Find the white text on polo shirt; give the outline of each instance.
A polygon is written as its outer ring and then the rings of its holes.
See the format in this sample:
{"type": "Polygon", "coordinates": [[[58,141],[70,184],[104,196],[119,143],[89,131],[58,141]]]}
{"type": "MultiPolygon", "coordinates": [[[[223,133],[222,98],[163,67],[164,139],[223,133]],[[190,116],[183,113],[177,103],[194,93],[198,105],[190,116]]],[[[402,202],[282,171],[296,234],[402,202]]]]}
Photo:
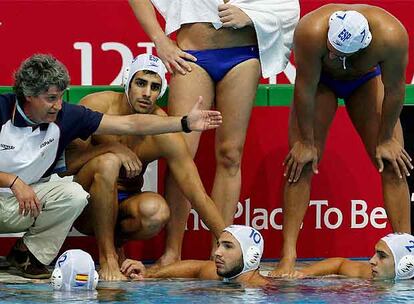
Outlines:
{"type": "Polygon", "coordinates": [[[15,149],[15,146],[3,144],[0,144],[1,149],[0,150],[1,151],[7,150],[11,150],[15,149]]]}
{"type": "Polygon", "coordinates": [[[40,148],[42,148],[47,145],[53,142],[54,140],[54,138],[50,138],[50,139],[44,142],[40,145],[40,148]]]}

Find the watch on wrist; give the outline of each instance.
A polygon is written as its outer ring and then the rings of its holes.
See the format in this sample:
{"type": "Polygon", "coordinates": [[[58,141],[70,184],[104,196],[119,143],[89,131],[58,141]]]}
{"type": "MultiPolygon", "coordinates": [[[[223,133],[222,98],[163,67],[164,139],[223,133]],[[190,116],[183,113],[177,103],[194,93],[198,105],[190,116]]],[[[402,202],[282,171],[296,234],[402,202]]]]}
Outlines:
{"type": "Polygon", "coordinates": [[[182,129],[185,133],[189,133],[193,131],[189,128],[187,118],[188,118],[186,114],[185,116],[182,117],[181,122],[182,129]]]}

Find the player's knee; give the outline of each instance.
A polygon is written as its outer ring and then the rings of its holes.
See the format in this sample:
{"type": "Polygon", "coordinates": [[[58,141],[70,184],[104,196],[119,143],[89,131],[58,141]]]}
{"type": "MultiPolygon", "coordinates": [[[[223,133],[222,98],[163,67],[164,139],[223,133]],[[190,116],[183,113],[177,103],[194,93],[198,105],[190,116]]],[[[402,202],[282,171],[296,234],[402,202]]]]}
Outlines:
{"type": "Polygon", "coordinates": [[[312,164],[310,161],[309,163],[305,164],[302,170],[302,174],[305,176],[309,176],[308,175],[311,177],[313,175],[312,164]]]}
{"type": "Polygon", "coordinates": [[[116,181],[119,175],[119,171],[121,166],[121,162],[117,156],[111,153],[107,153],[100,156],[95,160],[94,181],[95,182],[103,183],[109,186],[113,186],[116,181]]]}
{"type": "Polygon", "coordinates": [[[140,205],[140,214],[142,218],[142,221],[148,228],[157,230],[162,228],[167,222],[170,216],[170,211],[168,205],[162,197],[155,196],[150,198],[140,205]]]}
{"type": "Polygon", "coordinates": [[[88,203],[89,193],[84,190],[81,185],[75,182],[72,182],[65,185],[65,194],[67,197],[68,202],[66,207],[64,208],[67,208],[68,212],[73,213],[80,214],[85,207],[88,203]]]}
{"type": "Polygon", "coordinates": [[[234,175],[239,171],[241,162],[242,152],[242,147],[240,147],[233,145],[227,145],[225,144],[218,148],[218,149],[216,157],[217,159],[217,164],[228,170],[230,174],[234,175]]]}
{"type": "Polygon", "coordinates": [[[384,161],[384,168],[381,174],[382,179],[386,181],[384,182],[395,184],[397,185],[402,183],[406,183],[406,178],[404,172],[400,169],[402,177],[402,178],[399,177],[396,172],[392,164],[389,162],[384,161]]]}
{"type": "Polygon", "coordinates": [[[115,154],[111,153],[106,153],[96,157],[94,166],[95,168],[95,172],[118,177],[119,171],[122,165],[120,160],[115,154]]]}
{"type": "Polygon", "coordinates": [[[312,163],[307,163],[302,169],[299,179],[297,183],[289,184],[290,185],[294,186],[302,182],[303,183],[310,183],[314,174],[313,171],[312,167],[312,163]]]}

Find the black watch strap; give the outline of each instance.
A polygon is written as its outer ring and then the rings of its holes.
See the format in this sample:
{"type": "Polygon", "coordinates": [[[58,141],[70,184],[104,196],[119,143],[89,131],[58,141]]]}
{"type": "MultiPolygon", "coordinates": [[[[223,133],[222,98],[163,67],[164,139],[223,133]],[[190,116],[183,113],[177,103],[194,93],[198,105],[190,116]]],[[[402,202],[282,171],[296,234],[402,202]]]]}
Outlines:
{"type": "Polygon", "coordinates": [[[187,119],[187,115],[186,115],[182,117],[181,122],[182,129],[185,133],[189,133],[193,131],[189,128],[187,119]]]}

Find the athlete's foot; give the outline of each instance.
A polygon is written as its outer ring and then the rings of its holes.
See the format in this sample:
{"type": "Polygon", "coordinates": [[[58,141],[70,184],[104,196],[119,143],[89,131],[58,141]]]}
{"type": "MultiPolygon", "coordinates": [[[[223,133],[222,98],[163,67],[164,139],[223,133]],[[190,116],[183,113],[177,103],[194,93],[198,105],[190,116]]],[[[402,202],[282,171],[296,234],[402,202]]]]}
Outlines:
{"type": "Polygon", "coordinates": [[[172,253],[165,252],[156,262],[154,266],[154,267],[159,266],[164,266],[177,262],[181,260],[181,257],[176,254],[172,253]]]}
{"type": "Polygon", "coordinates": [[[101,259],[100,260],[100,261],[99,279],[105,281],[123,281],[127,280],[127,277],[122,274],[120,270],[120,267],[118,263],[118,258],[116,257],[111,257],[113,258],[101,259]]]}
{"type": "Polygon", "coordinates": [[[295,266],[296,258],[292,257],[283,257],[275,269],[268,274],[269,276],[274,277],[294,277],[295,273],[295,266]]]}

